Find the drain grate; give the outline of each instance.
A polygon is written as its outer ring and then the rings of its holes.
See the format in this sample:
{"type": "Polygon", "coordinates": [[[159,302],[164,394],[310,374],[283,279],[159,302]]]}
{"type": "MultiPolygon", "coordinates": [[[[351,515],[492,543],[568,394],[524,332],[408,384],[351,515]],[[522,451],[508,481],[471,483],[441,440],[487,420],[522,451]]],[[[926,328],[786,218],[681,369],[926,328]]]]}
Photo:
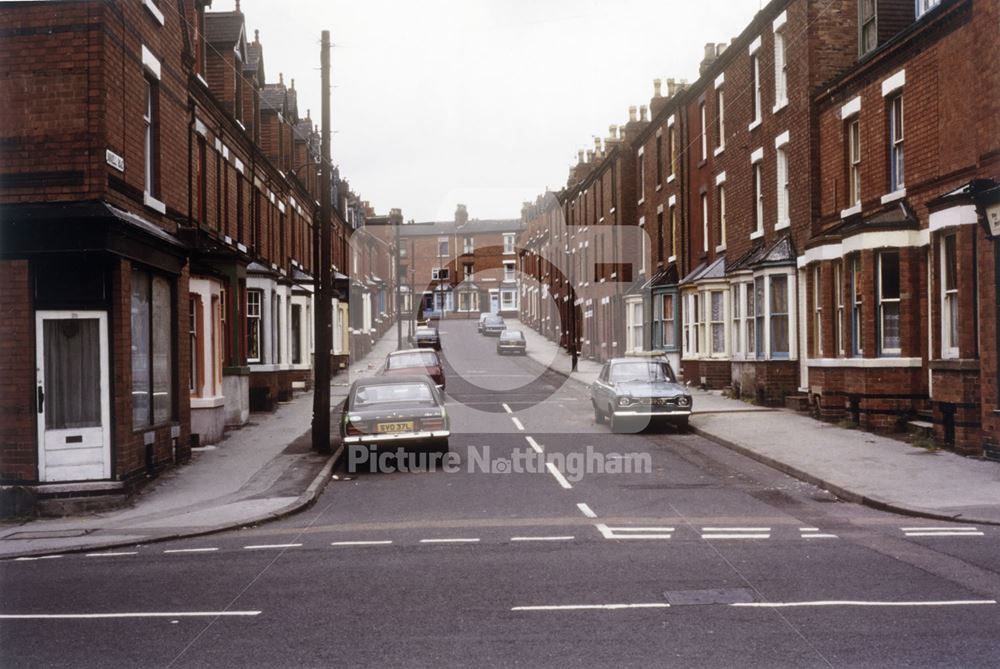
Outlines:
{"type": "Polygon", "coordinates": [[[28,531],[15,532],[2,538],[5,540],[31,540],[46,539],[69,538],[79,537],[87,535],[95,530],[76,530],[68,529],[66,530],[28,531]]]}
{"type": "Polygon", "coordinates": [[[745,588],[731,588],[729,589],[714,589],[671,591],[666,591],[664,595],[671,606],[714,605],[724,605],[738,603],[748,603],[756,601],[752,590],[745,588]]]}

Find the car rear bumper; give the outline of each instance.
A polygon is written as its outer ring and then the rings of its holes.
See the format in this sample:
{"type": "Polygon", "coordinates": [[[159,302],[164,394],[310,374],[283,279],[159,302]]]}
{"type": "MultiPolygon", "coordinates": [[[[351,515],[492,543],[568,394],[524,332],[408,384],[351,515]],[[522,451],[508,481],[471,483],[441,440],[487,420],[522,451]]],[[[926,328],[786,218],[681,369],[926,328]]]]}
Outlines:
{"type": "Polygon", "coordinates": [[[436,430],[434,431],[423,431],[408,433],[384,434],[379,434],[344,436],[341,440],[346,444],[369,443],[380,443],[413,442],[447,438],[451,435],[449,430],[436,430]]]}
{"type": "Polygon", "coordinates": [[[627,409],[617,410],[613,412],[616,417],[686,417],[692,414],[691,409],[661,410],[637,410],[627,409]]]}

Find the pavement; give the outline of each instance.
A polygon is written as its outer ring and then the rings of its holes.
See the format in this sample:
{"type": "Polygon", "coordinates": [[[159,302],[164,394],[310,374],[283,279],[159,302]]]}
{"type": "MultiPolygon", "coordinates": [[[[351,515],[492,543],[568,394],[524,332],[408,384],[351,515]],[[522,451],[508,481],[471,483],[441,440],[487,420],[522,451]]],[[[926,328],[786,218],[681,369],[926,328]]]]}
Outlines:
{"type": "MultiPolygon", "coordinates": [[[[690,425],[696,433],[795,477],[826,489],[844,500],[912,516],[1000,526],[1000,462],[961,456],[949,451],[919,448],[894,438],[825,423],[783,408],[766,408],[722,396],[721,391],[705,391],[692,388],[694,410],[690,425]]],[[[602,364],[579,358],[576,372],[572,371],[570,356],[539,333],[514,321],[508,321],[508,327],[520,327],[526,336],[529,356],[572,380],[588,385],[597,378],[602,364]]]]}
{"type": "MultiPolygon", "coordinates": [[[[269,414],[252,414],[250,423],[228,433],[221,443],[198,450],[190,462],[166,473],[133,498],[127,508],[52,519],[34,519],[0,523],[0,559],[138,545],[253,526],[292,514],[313,504],[330,480],[340,449],[328,457],[311,452],[309,434],[313,394],[306,391],[269,414]]],[[[834,426],[788,410],[759,407],[712,392],[692,389],[695,399],[691,427],[697,434],[852,502],[914,516],[1000,526],[1000,463],[964,457],[945,451],[928,451],[889,437],[834,426]]],[[[602,365],[582,358],[573,372],[569,356],[546,338],[510,319],[508,327],[521,327],[527,339],[529,357],[556,373],[586,387],[596,378],[602,365]]],[[[371,352],[333,380],[331,394],[336,408],[354,377],[371,374],[397,345],[394,327],[376,342],[371,352]]]]}
{"type": "MultiPolygon", "coordinates": [[[[137,545],[255,526],[299,511],[313,503],[329,480],[342,449],[335,435],[332,456],[312,452],[310,431],[313,395],[309,390],[280,405],[273,413],[252,413],[247,425],[228,431],[221,442],[194,450],[191,460],[161,475],[129,500],[128,507],[56,518],[17,519],[0,523],[0,559],[58,552],[62,553],[137,545]]],[[[354,378],[372,373],[396,345],[396,329],[390,329],[374,346],[369,354],[351,365],[347,372],[336,375],[331,381],[332,429],[336,435],[338,408],[354,378]]]]}

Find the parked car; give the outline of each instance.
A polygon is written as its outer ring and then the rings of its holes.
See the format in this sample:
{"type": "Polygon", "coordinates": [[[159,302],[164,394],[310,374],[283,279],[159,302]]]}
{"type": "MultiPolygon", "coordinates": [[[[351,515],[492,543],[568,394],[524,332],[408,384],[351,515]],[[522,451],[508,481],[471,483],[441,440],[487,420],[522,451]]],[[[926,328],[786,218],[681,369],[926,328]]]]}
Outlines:
{"type": "Polygon", "coordinates": [[[480,314],[477,327],[478,332],[481,334],[483,333],[483,328],[485,320],[491,316],[494,315],[489,312],[485,312],[480,314]]]}
{"type": "Polygon", "coordinates": [[[380,373],[384,376],[393,375],[400,375],[425,374],[433,379],[439,390],[444,390],[446,384],[443,364],[437,351],[417,348],[397,351],[388,354],[380,373]]]}
{"type": "Polygon", "coordinates": [[[483,324],[482,333],[487,336],[499,336],[506,328],[504,320],[501,316],[495,315],[490,315],[484,320],[483,324]]]}
{"type": "Polygon", "coordinates": [[[504,355],[510,353],[524,355],[526,352],[526,341],[523,332],[519,330],[505,330],[500,333],[496,347],[497,354],[504,355]]]}
{"type": "Polygon", "coordinates": [[[431,348],[436,351],[441,351],[441,343],[439,333],[437,329],[428,327],[418,327],[415,331],[413,337],[413,344],[418,348],[431,348]]]}
{"type": "Polygon", "coordinates": [[[359,379],[352,384],[345,400],[340,432],[344,445],[365,444],[388,445],[395,447],[428,446],[447,451],[450,432],[450,423],[443,396],[429,377],[415,374],[406,376],[376,376],[359,379]]]}
{"type": "Polygon", "coordinates": [[[666,420],[682,431],[687,428],[692,409],[692,398],[686,387],[678,382],[669,363],[663,358],[625,358],[613,358],[605,363],[598,378],[591,386],[591,399],[596,422],[610,421],[610,428],[614,433],[632,426],[644,427],[654,420],[666,420]]]}

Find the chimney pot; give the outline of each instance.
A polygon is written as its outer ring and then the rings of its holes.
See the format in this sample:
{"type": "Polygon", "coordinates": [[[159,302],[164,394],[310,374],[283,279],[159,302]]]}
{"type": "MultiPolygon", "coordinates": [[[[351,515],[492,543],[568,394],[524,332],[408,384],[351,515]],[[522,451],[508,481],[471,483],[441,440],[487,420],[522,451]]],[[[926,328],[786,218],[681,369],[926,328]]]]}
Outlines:
{"type": "Polygon", "coordinates": [[[585,158],[585,151],[581,148],[578,152],[578,161],[579,163],[583,163],[585,158]]]}
{"type": "Polygon", "coordinates": [[[717,43],[716,46],[716,55],[718,56],[722,54],[728,46],[727,43],[717,43]]]}
{"type": "Polygon", "coordinates": [[[610,125],[609,126],[609,138],[613,140],[614,139],[616,139],[617,135],[617,125],[613,124],[612,124],[610,125]]]}
{"type": "Polygon", "coordinates": [[[653,80],[654,92],[654,97],[657,98],[661,97],[661,86],[662,84],[661,79],[657,78],[653,80]]]}
{"type": "Polygon", "coordinates": [[[636,106],[633,105],[628,108],[629,117],[629,122],[633,122],[636,121],[636,113],[637,109],[636,106]]]}
{"type": "Polygon", "coordinates": [[[259,44],[259,29],[255,29],[254,32],[254,42],[255,44],[259,44]]]}
{"type": "Polygon", "coordinates": [[[706,43],[704,49],[704,56],[706,60],[711,60],[715,58],[716,54],[716,48],[715,43],[706,43]]]}
{"type": "Polygon", "coordinates": [[[645,122],[647,119],[647,108],[645,105],[641,105],[639,109],[640,113],[640,121],[645,122]]]}

